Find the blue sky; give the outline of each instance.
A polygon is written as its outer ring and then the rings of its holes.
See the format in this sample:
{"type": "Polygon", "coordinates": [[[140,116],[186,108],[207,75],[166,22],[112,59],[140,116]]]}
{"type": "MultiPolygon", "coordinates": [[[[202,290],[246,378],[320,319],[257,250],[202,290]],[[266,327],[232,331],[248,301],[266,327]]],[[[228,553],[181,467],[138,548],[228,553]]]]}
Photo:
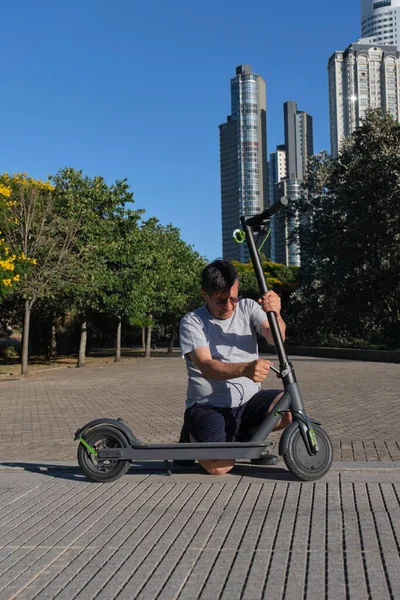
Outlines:
{"type": "Polygon", "coordinates": [[[127,177],[135,196],[134,208],[145,208],[147,217],[155,216],[164,224],[171,223],[180,228],[183,239],[210,260],[221,255],[221,231],[218,127],[230,112],[230,80],[239,64],[250,64],[267,82],[268,153],[283,141],[283,102],[292,100],[314,117],[314,146],[316,152],[329,147],[327,61],[335,50],[343,49],[360,36],[360,0],[306,0],[254,0],[247,2],[232,0],[61,0],[9,0],[2,4],[2,33],[0,37],[0,53],[2,60],[0,162],[0,171],[27,171],[31,176],[43,178],[63,167],[72,166],[91,176],[103,175],[108,183],[127,177]]]}

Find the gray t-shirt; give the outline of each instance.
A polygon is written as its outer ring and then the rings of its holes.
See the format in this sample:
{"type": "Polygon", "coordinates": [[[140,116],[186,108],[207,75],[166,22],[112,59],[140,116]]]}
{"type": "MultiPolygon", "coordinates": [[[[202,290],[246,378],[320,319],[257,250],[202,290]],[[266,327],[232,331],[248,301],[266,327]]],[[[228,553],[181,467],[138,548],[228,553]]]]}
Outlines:
{"type": "Polygon", "coordinates": [[[229,363],[250,362],[259,358],[256,332],[261,333],[261,324],[268,319],[266,314],[254,300],[244,299],[238,303],[232,316],[228,319],[219,319],[213,316],[205,305],[183,317],[180,324],[180,341],[182,354],[186,361],[188,376],[188,385],[186,406],[190,408],[194,403],[222,407],[237,407],[247,402],[256,393],[260,390],[261,385],[245,377],[241,377],[223,381],[205,378],[200,371],[189,358],[188,354],[198,347],[209,347],[213,359],[229,363]]]}

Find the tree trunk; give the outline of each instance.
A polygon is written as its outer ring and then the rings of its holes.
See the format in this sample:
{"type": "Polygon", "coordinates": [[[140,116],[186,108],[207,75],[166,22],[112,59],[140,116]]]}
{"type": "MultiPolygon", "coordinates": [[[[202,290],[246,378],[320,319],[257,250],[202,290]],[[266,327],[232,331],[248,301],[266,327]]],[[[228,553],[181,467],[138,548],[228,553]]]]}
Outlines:
{"type": "Polygon", "coordinates": [[[116,337],[116,347],[115,358],[115,362],[120,362],[121,360],[121,342],[122,322],[121,317],[118,317],[118,321],[116,337]]]}
{"type": "Polygon", "coordinates": [[[81,327],[81,331],[79,351],[78,358],[77,368],[81,368],[85,366],[86,349],[87,339],[87,320],[85,314],[82,318],[81,327]]]}
{"type": "Polygon", "coordinates": [[[171,329],[170,338],[169,342],[168,353],[173,353],[174,344],[176,333],[176,325],[175,321],[172,325],[171,329]]]}
{"type": "Polygon", "coordinates": [[[146,329],[145,327],[142,327],[142,350],[145,350],[146,345],[145,341],[146,329]]]}
{"type": "Polygon", "coordinates": [[[50,357],[51,359],[55,359],[57,355],[57,340],[56,336],[57,326],[57,320],[56,318],[52,320],[51,332],[51,336],[50,353],[50,357]]]}
{"type": "Polygon", "coordinates": [[[152,327],[150,324],[147,329],[147,338],[146,343],[145,358],[150,358],[151,354],[151,343],[152,327]]]}
{"type": "Polygon", "coordinates": [[[22,351],[21,364],[21,375],[28,375],[28,363],[29,341],[29,335],[30,323],[31,311],[34,301],[32,300],[26,300],[25,303],[24,319],[23,334],[22,351]]]}

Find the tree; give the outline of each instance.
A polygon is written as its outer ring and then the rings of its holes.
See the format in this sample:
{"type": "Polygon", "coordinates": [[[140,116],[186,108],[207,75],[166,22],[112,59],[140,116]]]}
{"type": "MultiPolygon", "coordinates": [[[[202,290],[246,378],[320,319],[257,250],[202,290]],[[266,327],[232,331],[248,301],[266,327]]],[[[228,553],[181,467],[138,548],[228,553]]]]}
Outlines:
{"type": "Polygon", "coordinates": [[[109,233],[110,237],[109,244],[104,248],[107,273],[107,283],[103,299],[103,310],[112,315],[116,322],[116,336],[115,361],[119,362],[121,358],[121,347],[122,325],[123,320],[135,322],[143,320],[145,316],[144,308],[141,301],[140,286],[140,270],[138,266],[138,258],[145,250],[140,243],[139,216],[143,211],[136,211],[126,210],[113,216],[109,233]]]}
{"type": "Polygon", "coordinates": [[[372,342],[389,342],[395,345],[400,342],[399,318],[400,314],[400,215],[398,200],[400,193],[400,126],[392,117],[377,110],[369,110],[359,128],[345,141],[338,158],[333,158],[324,153],[311,160],[305,184],[305,193],[298,206],[301,219],[297,234],[301,249],[300,289],[297,300],[303,308],[297,323],[306,337],[311,326],[318,341],[325,341],[329,334],[350,338],[359,338],[372,342]]]}
{"type": "Polygon", "coordinates": [[[101,176],[91,178],[72,168],[64,168],[51,178],[59,212],[63,217],[76,226],[75,245],[74,253],[80,256],[74,284],[64,286],[63,293],[69,300],[71,310],[80,318],[81,333],[77,367],[85,366],[87,335],[87,316],[90,309],[103,310],[108,303],[106,300],[112,286],[112,276],[108,263],[115,258],[114,245],[119,243],[115,237],[116,233],[115,220],[125,218],[124,208],[125,202],[133,202],[133,197],[129,191],[129,186],[124,182],[117,182],[109,187],[101,176]]]}
{"type": "Polygon", "coordinates": [[[28,373],[28,352],[30,319],[32,308],[38,298],[43,298],[56,294],[61,283],[73,276],[76,263],[70,253],[73,242],[73,230],[70,223],[61,218],[57,213],[52,185],[48,182],[33,179],[25,173],[9,176],[6,172],[0,178],[3,193],[0,197],[0,225],[9,254],[25,266],[19,274],[17,292],[24,300],[24,320],[21,369],[22,374],[28,373]]]}
{"type": "MultiPolygon", "coordinates": [[[[285,292],[289,294],[296,288],[296,280],[298,268],[291,266],[287,266],[268,260],[262,260],[263,271],[267,282],[268,288],[273,290],[281,294],[285,292]]],[[[243,295],[256,299],[260,298],[260,293],[256,277],[254,271],[252,263],[240,263],[233,260],[233,264],[238,272],[240,281],[240,290],[243,295]]]]}
{"type": "Polygon", "coordinates": [[[165,282],[167,289],[158,319],[159,322],[170,327],[170,334],[168,352],[172,354],[178,326],[181,317],[188,312],[198,307],[202,301],[200,293],[200,273],[207,263],[206,259],[198,254],[191,246],[182,240],[178,228],[166,228],[165,233],[165,241],[166,247],[163,251],[168,259],[169,266],[168,277],[165,282]]]}
{"type": "Polygon", "coordinates": [[[0,305],[3,298],[4,298],[16,290],[20,282],[21,276],[24,272],[23,266],[25,261],[24,257],[18,256],[10,253],[10,250],[6,243],[5,238],[0,238],[0,305]]]}
{"type": "Polygon", "coordinates": [[[179,230],[170,224],[163,226],[154,217],[143,223],[140,230],[140,243],[142,250],[137,259],[137,264],[140,274],[140,299],[142,308],[141,313],[147,316],[142,320],[141,325],[147,326],[146,356],[150,356],[151,335],[154,324],[158,321],[169,322],[172,328],[172,337],[176,329],[176,325],[180,317],[191,308],[190,301],[198,290],[200,270],[206,265],[205,260],[187,244],[181,239],[179,230]]]}
{"type": "MultiPolygon", "coordinates": [[[[282,309],[285,321],[288,326],[287,336],[291,335],[292,312],[291,301],[292,294],[296,288],[297,284],[298,267],[292,266],[287,266],[268,260],[262,260],[262,265],[268,288],[274,291],[281,297],[282,305],[282,309]]],[[[234,261],[233,263],[239,274],[240,286],[240,294],[245,297],[253,299],[257,301],[260,297],[260,291],[252,263],[241,263],[234,261]]]]}

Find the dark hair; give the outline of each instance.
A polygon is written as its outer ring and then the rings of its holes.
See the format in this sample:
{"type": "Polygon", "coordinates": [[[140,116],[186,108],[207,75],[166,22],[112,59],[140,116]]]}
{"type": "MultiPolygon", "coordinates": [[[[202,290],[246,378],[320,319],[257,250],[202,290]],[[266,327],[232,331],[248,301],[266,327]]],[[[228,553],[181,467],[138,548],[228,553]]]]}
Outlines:
{"type": "Polygon", "coordinates": [[[238,273],[231,263],[222,259],[217,259],[206,266],[203,270],[201,275],[202,289],[208,294],[217,293],[224,289],[231,288],[238,279],[238,273]]]}

